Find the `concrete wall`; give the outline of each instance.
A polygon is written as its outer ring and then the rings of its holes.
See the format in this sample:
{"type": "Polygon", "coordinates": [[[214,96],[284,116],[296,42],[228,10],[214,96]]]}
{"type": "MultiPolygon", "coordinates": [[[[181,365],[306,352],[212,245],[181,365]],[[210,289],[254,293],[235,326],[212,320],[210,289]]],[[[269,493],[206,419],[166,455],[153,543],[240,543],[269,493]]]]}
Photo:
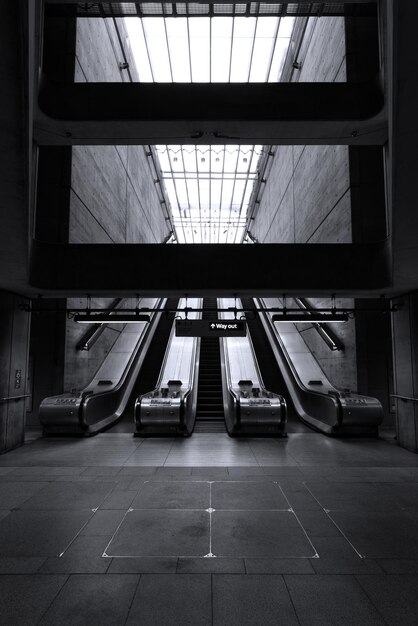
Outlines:
{"type": "Polygon", "coordinates": [[[28,393],[27,384],[28,356],[30,324],[30,315],[20,309],[20,304],[27,303],[26,299],[4,291],[0,291],[0,454],[23,444],[26,409],[29,399],[20,397],[28,393]],[[7,398],[16,398],[16,400],[7,400],[7,398]]]}
{"type": "MultiPolygon", "coordinates": [[[[155,176],[144,146],[74,146],[72,153],[71,190],[69,224],[69,243],[161,243],[169,232],[154,181],[155,176]]],[[[119,70],[119,64],[124,58],[115,26],[116,23],[123,43],[127,36],[123,20],[81,19],[77,22],[76,43],[75,80],[79,82],[90,81],[129,81],[128,70],[119,70]]],[[[76,345],[87,328],[68,320],[66,326],[65,346],[64,389],[83,388],[90,380],[115,342],[123,327],[109,324],[90,351],[77,351],[76,345]]],[[[132,79],[137,80],[136,68],[128,47],[124,46],[132,79]]],[[[112,301],[107,299],[92,299],[91,307],[105,307],[112,301]]],[[[69,299],[68,305],[74,307],[84,307],[87,299],[69,299]]],[[[131,300],[126,300],[124,306],[135,306],[131,300]]]]}
{"type": "MultiPolygon", "coordinates": [[[[273,150],[275,154],[267,179],[251,231],[260,243],[350,243],[352,239],[349,152],[347,146],[275,146],[273,150]]],[[[345,45],[345,27],[343,18],[310,18],[306,31],[307,35],[301,56],[297,60],[302,62],[302,68],[292,72],[292,81],[308,82],[331,81],[341,82],[346,80],[345,45]]],[[[354,321],[350,321],[333,328],[345,345],[345,351],[331,352],[314,328],[298,325],[304,339],[335,386],[357,390],[356,354],[354,321]]],[[[311,304],[319,307],[330,306],[330,300],[310,299],[311,304]]],[[[337,306],[353,306],[352,300],[345,299],[336,301],[337,306]]]]}
{"type": "MultiPolygon", "coordinates": [[[[77,350],[77,344],[86,332],[89,327],[88,325],[80,325],[69,319],[66,324],[65,339],[65,359],[63,389],[67,391],[73,389],[79,390],[85,387],[91,380],[115,342],[125,326],[120,324],[108,324],[89,351],[77,350]]],[[[113,299],[99,299],[91,298],[91,308],[100,307],[105,308],[110,305],[113,299]]],[[[82,299],[71,299],[71,306],[82,308],[86,306],[86,298],[82,299]]],[[[123,308],[135,307],[136,302],[131,297],[124,300],[123,308]]]]}
{"type": "MultiPolygon", "coordinates": [[[[330,325],[334,334],[341,340],[344,346],[344,350],[340,351],[332,351],[325,343],[314,327],[307,324],[298,324],[297,327],[302,334],[304,340],[330,380],[336,387],[353,391],[358,391],[358,383],[356,357],[356,337],[354,320],[350,320],[342,324],[336,324],[330,325]]],[[[308,301],[316,307],[330,307],[330,299],[317,299],[309,298],[308,301]]],[[[352,300],[336,298],[335,302],[337,307],[352,306],[352,300]]]]}
{"type": "MultiPolygon", "coordinates": [[[[154,181],[155,176],[144,146],[74,146],[72,154],[71,192],[69,235],[69,243],[161,243],[169,232],[154,181]]],[[[116,28],[117,25],[121,41],[125,42],[127,35],[123,20],[79,19],[77,23],[75,59],[75,82],[121,82],[138,79],[135,63],[130,54],[130,48],[124,44],[123,54],[116,28]],[[119,65],[126,57],[129,64],[129,70],[120,70],[119,65]]]]}
{"type": "MultiPolygon", "coordinates": [[[[36,237],[44,241],[78,243],[159,243],[165,239],[169,230],[154,180],[156,176],[150,159],[148,146],[76,146],[70,148],[44,148],[40,149],[38,189],[36,237]]],[[[125,47],[125,57],[121,48],[127,36],[123,20],[81,19],[76,21],[53,18],[46,32],[45,65],[51,77],[78,81],[128,81],[137,79],[135,64],[130,55],[130,48],[125,47]],[[121,70],[118,65],[127,58],[130,70],[121,70]],[[119,28],[120,40],[115,26],[119,28]]],[[[86,331],[86,327],[65,319],[61,313],[37,317],[32,329],[31,346],[35,392],[33,411],[28,414],[28,425],[36,428],[38,407],[43,397],[61,393],[66,390],[83,388],[91,379],[123,329],[118,325],[109,325],[89,351],[76,350],[77,344],[86,331]]],[[[52,308],[86,307],[86,297],[51,303],[52,308]]],[[[106,308],[113,299],[91,299],[92,308],[106,308]]],[[[135,306],[132,300],[126,299],[124,306],[135,306]]]]}
{"type": "MultiPolygon", "coordinates": [[[[320,243],[351,242],[351,217],[349,163],[348,148],[344,146],[276,146],[274,160],[263,191],[260,204],[251,231],[260,243],[320,243]]],[[[311,18],[310,42],[303,59],[301,70],[293,72],[292,82],[317,82],[330,81],[341,82],[346,80],[345,61],[345,31],[343,18],[311,18]]]]}
{"type": "Polygon", "coordinates": [[[418,402],[413,401],[412,398],[418,399],[418,291],[414,293],[396,300],[395,304],[400,305],[400,310],[392,314],[393,342],[394,368],[394,394],[409,398],[411,400],[395,399],[396,411],[396,427],[399,445],[418,453],[418,402]]]}

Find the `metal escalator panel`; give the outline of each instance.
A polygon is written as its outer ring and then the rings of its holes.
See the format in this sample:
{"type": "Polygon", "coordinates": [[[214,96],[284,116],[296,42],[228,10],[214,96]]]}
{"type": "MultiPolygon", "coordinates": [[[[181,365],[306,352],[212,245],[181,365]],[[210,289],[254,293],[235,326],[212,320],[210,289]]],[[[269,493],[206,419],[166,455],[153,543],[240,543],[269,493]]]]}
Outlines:
{"type": "MultiPolygon", "coordinates": [[[[376,436],[378,427],[383,418],[382,406],[377,399],[345,390],[340,390],[332,384],[305,342],[296,325],[291,323],[273,322],[271,312],[260,311],[259,315],[264,329],[267,335],[296,412],[299,418],[310,427],[325,434],[334,436],[355,435],[376,436]]],[[[280,301],[276,299],[256,299],[257,308],[280,307],[280,301]]]]}
{"type": "MultiPolygon", "coordinates": [[[[136,429],[135,434],[139,436],[166,435],[188,436],[192,433],[195,417],[197,388],[196,384],[198,363],[197,357],[200,341],[197,337],[185,337],[175,333],[174,314],[170,318],[170,328],[165,332],[164,352],[159,361],[159,372],[153,385],[147,388],[147,392],[139,395],[136,400],[134,409],[136,429]]],[[[184,308],[188,304],[185,299],[181,299],[177,306],[177,317],[185,317],[184,308]]],[[[195,299],[189,302],[192,308],[199,309],[201,305],[200,299],[195,299]]],[[[192,311],[189,319],[199,319],[200,315],[199,311],[192,311]]]]}
{"type": "Polygon", "coordinates": [[[281,395],[285,398],[287,407],[287,432],[292,433],[311,432],[308,426],[299,419],[292,402],[291,395],[288,390],[274,354],[271,344],[265,331],[257,311],[255,303],[253,299],[249,298],[242,300],[242,306],[250,313],[246,316],[248,331],[249,331],[260,371],[263,381],[267,389],[277,394],[281,395]]]}
{"type": "MultiPolygon", "coordinates": [[[[155,332],[161,313],[156,312],[151,315],[150,323],[141,322],[125,326],[88,385],[80,390],[45,398],[40,407],[39,416],[45,435],[92,435],[107,429],[118,422],[126,409],[134,384],[143,365],[144,359],[155,332]]],[[[158,310],[166,301],[160,299],[141,299],[141,305],[158,310]]]]}
{"type": "MultiPolygon", "coordinates": [[[[226,427],[220,428],[224,421],[224,413],[221,368],[219,338],[207,338],[203,337],[201,340],[200,351],[196,419],[198,423],[194,432],[215,432],[224,431],[226,427]]],[[[217,319],[217,298],[205,298],[203,301],[203,308],[202,319],[206,320],[217,319]]]]}
{"type": "MultiPolygon", "coordinates": [[[[286,402],[282,395],[273,392],[265,387],[260,371],[249,332],[244,336],[229,336],[222,338],[221,348],[222,364],[226,410],[226,422],[228,433],[232,436],[250,436],[257,435],[286,436],[286,402]]],[[[223,311],[222,316],[224,320],[236,319],[236,313],[234,309],[238,303],[231,299],[220,299],[221,307],[223,311]]]]}

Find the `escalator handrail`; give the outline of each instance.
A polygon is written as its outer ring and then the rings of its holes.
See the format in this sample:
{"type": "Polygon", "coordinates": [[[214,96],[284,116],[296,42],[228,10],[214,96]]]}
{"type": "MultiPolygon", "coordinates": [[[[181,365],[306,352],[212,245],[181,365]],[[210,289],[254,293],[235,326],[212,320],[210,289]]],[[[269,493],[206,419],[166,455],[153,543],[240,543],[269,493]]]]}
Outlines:
{"type": "MultiPolygon", "coordinates": [[[[189,415],[194,415],[197,402],[197,390],[199,365],[200,341],[199,337],[193,337],[193,342],[192,355],[190,361],[190,366],[188,384],[184,389],[181,399],[180,416],[181,421],[180,426],[185,426],[189,415]],[[188,402],[191,396],[192,402],[188,402]]],[[[136,405],[140,404],[142,398],[148,397],[162,388],[162,381],[170,351],[172,342],[175,335],[175,319],[174,317],[163,360],[158,377],[156,385],[153,390],[139,396],[136,401],[136,405]]],[[[201,298],[200,300],[197,308],[201,308],[201,298]]],[[[202,315],[199,312],[197,319],[202,315]]]]}
{"type": "MultiPolygon", "coordinates": [[[[266,320],[272,332],[272,334],[276,342],[279,346],[296,382],[302,391],[314,395],[322,397],[328,397],[328,395],[317,390],[311,389],[305,386],[298,373],[289,354],[288,353],[279,334],[274,325],[274,324],[265,312],[259,312],[260,317],[266,320]]],[[[326,379],[329,385],[332,389],[332,395],[330,392],[329,397],[339,397],[340,391],[331,384],[327,376],[318,362],[317,363],[318,367],[321,369],[324,379],[326,379]]],[[[262,308],[264,304],[261,300],[257,298],[256,301],[262,308]]]]}
{"type": "MultiPolygon", "coordinates": [[[[142,395],[147,395],[161,388],[162,386],[162,380],[166,365],[170,352],[172,342],[175,335],[175,319],[174,317],[171,330],[164,356],[160,370],[155,388],[151,391],[142,395]]],[[[193,371],[194,358],[192,357],[190,366],[189,381],[191,378],[193,371]]],[[[195,356],[196,352],[196,337],[194,337],[193,348],[193,357],[195,356]]]]}
{"type": "MultiPolygon", "coordinates": [[[[330,394],[326,394],[319,391],[306,388],[299,377],[295,368],[272,322],[266,313],[259,312],[260,319],[265,331],[271,341],[271,346],[281,371],[287,388],[297,413],[301,419],[319,430],[327,430],[341,427],[342,422],[342,416],[338,390],[334,393],[330,394]],[[303,397],[309,397],[316,398],[320,403],[325,402],[328,409],[333,414],[328,417],[333,421],[331,423],[326,419],[321,420],[306,411],[303,401],[303,397]]],[[[255,299],[257,308],[263,307],[262,299],[255,299]]],[[[324,418],[329,416],[324,415],[324,418]]]]}
{"type": "MultiPolygon", "coordinates": [[[[99,392],[85,388],[81,393],[82,399],[79,410],[79,425],[83,430],[87,430],[91,424],[87,419],[87,414],[90,404],[95,403],[105,397],[122,393],[122,397],[118,404],[118,411],[122,413],[130,396],[136,377],[134,374],[142,360],[141,355],[144,357],[148,349],[161,316],[162,312],[156,312],[152,314],[151,320],[146,329],[141,335],[136,345],[120,379],[117,384],[110,389],[99,392]]],[[[165,305],[166,299],[161,299],[155,302],[155,308],[161,308],[165,305]]],[[[102,420],[106,423],[112,421],[115,416],[115,411],[102,420]]]]}
{"type": "MultiPolygon", "coordinates": [[[[162,314],[161,312],[155,312],[150,314],[151,319],[148,325],[141,334],[135,347],[127,363],[121,376],[116,384],[111,389],[100,391],[90,390],[89,387],[92,383],[92,381],[80,392],[83,394],[92,391],[92,394],[88,397],[99,397],[103,395],[107,395],[119,391],[124,384],[139,350],[141,349],[143,343],[147,341],[147,337],[158,322],[162,314]]],[[[166,300],[165,299],[161,299],[155,302],[154,309],[163,308],[166,300]]],[[[96,369],[96,373],[92,380],[96,379],[96,375],[103,363],[96,369]]]]}

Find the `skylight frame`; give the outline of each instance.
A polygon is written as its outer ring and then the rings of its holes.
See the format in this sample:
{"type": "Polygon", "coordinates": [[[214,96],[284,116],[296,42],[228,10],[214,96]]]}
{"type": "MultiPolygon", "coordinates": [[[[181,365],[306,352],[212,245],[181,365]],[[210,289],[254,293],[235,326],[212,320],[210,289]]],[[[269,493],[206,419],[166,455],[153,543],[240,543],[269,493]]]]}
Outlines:
{"type": "MultiPolygon", "coordinates": [[[[178,17],[175,22],[184,24],[184,28],[173,29],[166,23],[174,21],[172,17],[135,18],[141,22],[141,45],[146,51],[146,59],[142,59],[144,70],[139,66],[141,61],[137,59],[138,72],[141,83],[148,75],[154,83],[158,75],[158,65],[164,57],[166,66],[160,74],[169,82],[173,82],[176,75],[190,76],[190,82],[211,82],[227,75],[227,82],[238,82],[236,78],[244,77],[244,82],[273,82],[273,67],[278,46],[284,45],[286,51],[291,37],[280,37],[282,21],[280,16],[268,17],[261,15],[246,17],[234,14],[226,17],[210,16],[196,18],[178,17]],[[214,53],[213,41],[217,33],[221,38],[223,31],[228,42],[224,42],[224,50],[228,50],[227,72],[218,70],[214,53]],[[180,73],[176,71],[175,44],[175,30],[183,30],[188,54],[182,49],[182,59],[188,58],[188,67],[180,73]],[[205,34],[206,51],[198,72],[199,62],[193,61],[192,51],[196,46],[196,27],[205,34]],[[245,77],[233,70],[242,62],[239,45],[248,38],[247,45],[248,66],[245,71],[245,77]],[[151,31],[156,32],[161,40],[159,46],[149,41],[151,31]],[[264,59],[262,68],[255,68],[255,59],[259,54],[264,59]],[[257,35],[267,33],[265,42],[258,43],[257,35]],[[244,24],[251,25],[249,29],[243,28],[244,24]],[[245,38],[240,40],[234,34],[245,38]],[[274,23],[267,27],[268,21],[274,23]]],[[[154,146],[156,156],[164,149],[167,153],[169,171],[160,172],[162,179],[167,181],[169,203],[167,204],[171,213],[177,241],[191,243],[243,243],[247,227],[247,214],[253,199],[251,191],[259,173],[250,170],[255,152],[262,156],[263,146],[246,146],[250,153],[245,177],[239,170],[242,146],[208,146],[208,165],[202,168],[202,157],[198,158],[205,146],[193,145],[195,170],[188,170],[185,152],[190,146],[154,146]],[[215,187],[211,180],[218,180],[219,172],[212,178],[213,152],[222,149],[222,171],[218,207],[213,206],[212,195],[215,187]],[[178,168],[173,166],[172,155],[173,148],[181,157],[184,185],[178,176],[178,168]],[[228,155],[231,151],[237,154],[232,172],[226,164],[231,160],[228,155]],[[234,201],[235,192],[238,187],[242,187],[242,196],[234,201]]],[[[134,36],[130,35],[131,52],[135,58],[134,36]]],[[[133,21],[129,18],[124,21],[129,34],[134,30],[128,26],[133,21]]],[[[217,55],[218,64],[223,60],[217,55]]]]}

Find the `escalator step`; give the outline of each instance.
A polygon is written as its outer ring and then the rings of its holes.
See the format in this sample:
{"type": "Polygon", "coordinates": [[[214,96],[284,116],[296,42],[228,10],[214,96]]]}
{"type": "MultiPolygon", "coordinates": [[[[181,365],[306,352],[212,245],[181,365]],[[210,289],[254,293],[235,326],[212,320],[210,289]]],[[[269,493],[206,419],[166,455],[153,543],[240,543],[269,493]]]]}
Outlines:
{"type": "MultiPolygon", "coordinates": [[[[223,407],[222,380],[220,368],[220,347],[218,338],[202,338],[201,343],[197,401],[196,416],[198,419],[207,418],[212,418],[216,421],[223,420],[224,414],[223,407]]],[[[213,319],[217,318],[217,314],[216,310],[206,310],[209,309],[216,309],[217,301],[215,298],[205,298],[203,302],[203,309],[202,319],[213,319]]]]}

